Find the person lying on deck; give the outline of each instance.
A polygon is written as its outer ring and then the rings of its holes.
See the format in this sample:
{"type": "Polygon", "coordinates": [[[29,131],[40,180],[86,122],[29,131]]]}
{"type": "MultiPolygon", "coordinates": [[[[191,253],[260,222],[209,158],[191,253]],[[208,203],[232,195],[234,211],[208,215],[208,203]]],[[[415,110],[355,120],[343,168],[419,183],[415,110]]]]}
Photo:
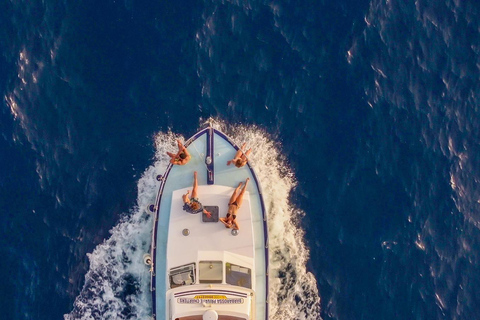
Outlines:
{"type": "Polygon", "coordinates": [[[174,164],[175,165],[184,165],[188,163],[190,161],[191,157],[187,149],[180,141],[181,140],[177,140],[178,150],[179,151],[175,154],[168,152],[167,153],[170,157],[171,158],[170,163],[174,164]]]}
{"type": "Polygon", "coordinates": [[[187,212],[192,214],[196,214],[200,212],[202,212],[209,218],[211,218],[211,213],[205,209],[204,209],[202,204],[199,202],[197,189],[198,189],[197,175],[197,171],[195,171],[194,174],[193,187],[191,197],[189,197],[190,193],[190,190],[186,191],[188,192],[182,196],[182,198],[184,203],[183,210],[187,212]]]}
{"type": "Polygon", "coordinates": [[[250,179],[248,177],[242,187],[242,183],[241,181],[234,191],[229,201],[227,214],[225,218],[218,219],[224,224],[226,228],[232,228],[235,230],[239,230],[239,225],[237,219],[236,221],[237,216],[237,212],[241,205],[243,200],[243,196],[245,192],[247,186],[250,179]]]}
{"type": "Polygon", "coordinates": [[[245,142],[239,150],[238,149],[233,159],[228,161],[227,164],[228,165],[233,164],[231,163],[235,164],[236,167],[239,168],[243,167],[248,161],[247,156],[251,153],[252,149],[251,148],[244,152],[245,146],[246,148],[246,144],[245,142]]]}

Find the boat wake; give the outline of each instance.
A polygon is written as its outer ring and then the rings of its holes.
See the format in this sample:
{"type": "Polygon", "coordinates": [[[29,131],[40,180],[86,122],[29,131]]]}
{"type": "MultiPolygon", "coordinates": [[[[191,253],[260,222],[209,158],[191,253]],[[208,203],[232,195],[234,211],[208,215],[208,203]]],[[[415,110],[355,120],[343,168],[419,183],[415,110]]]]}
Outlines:
{"type": "MultiPolygon", "coordinates": [[[[156,149],[156,161],[145,172],[138,182],[138,196],[136,205],[111,231],[111,237],[99,246],[89,255],[90,267],[86,275],[84,287],[75,301],[73,310],[64,316],[64,320],[83,319],[147,319],[151,314],[150,272],[143,262],[143,255],[148,252],[151,239],[152,221],[146,210],[149,204],[154,203],[159,184],[155,177],[159,174],[163,174],[168,164],[169,159],[165,152],[175,148],[175,140],[180,137],[170,132],[157,134],[155,139],[156,149]]],[[[306,269],[308,251],[303,242],[303,231],[298,227],[296,221],[304,214],[289,203],[289,194],[295,184],[294,177],[272,139],[263,131],[254,127],[242,127],[228,128],[225,124],[217,123],[213,126],[235,139],[237,143],[246,142],[248,147],[253,146],[253,151],[249,161],[254,167],[262,188],[268,215],[270,255],[270,318],[279,320],[296,319],[314,320],[319,318],[320,301],[315,278],[306,269]]]]}
{"type": "Polygon", "coordinates": [[[289,203],[289,195],[295,184],[294,176],[288,167],[284,158],[277,147],[278,143],[261,130],[257,128],[239,126],[234,128],[229,128],[221,123],[218,129],[235,139],[237,143],[247,142],[247,147],[253,146],[252,153],[249,160],[253,167],[261,185],[268,216],[270,263],[270,293],[269,297],[270,313],[270,318],[282,320],[293,319],[303,320],[312,319],[319,319],[320,300],[314,276],[306,270],[306,266],[309,253],[303,241],[304,231],[296,224],[304,213],[289,203]]]}

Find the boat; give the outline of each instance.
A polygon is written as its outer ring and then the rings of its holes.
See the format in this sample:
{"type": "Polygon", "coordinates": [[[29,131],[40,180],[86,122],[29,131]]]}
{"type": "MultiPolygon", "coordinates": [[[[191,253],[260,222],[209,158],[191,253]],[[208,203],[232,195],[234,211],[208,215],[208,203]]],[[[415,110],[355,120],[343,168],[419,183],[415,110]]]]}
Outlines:
{"type": "Polygon", "coordinates": [[[258,179],[250,162],[240,168],[226,163],[233,158],[239,147],[222,132],[209,125],[183,143],[192,157],[186,165],[168,165],[164,174],[156,178],[161,182],[155,203],[150,206],[154,214],[151,253],[151,270],[152,318],[160,320],[259,320],[268,319],[268,235],[265,205],[258,179]],[[230,198],[239,182],[245,182],[248,177],[249,181],[243,196],[243,202],[237,213],[239,230],[228,228],[218,219],[226,215],[230,198]],[[192,215],[183,210],[182,195],[192,189],[193,172],[197,172],[199,200],[211,214],[211,218],[202,213],[192,215]]]}

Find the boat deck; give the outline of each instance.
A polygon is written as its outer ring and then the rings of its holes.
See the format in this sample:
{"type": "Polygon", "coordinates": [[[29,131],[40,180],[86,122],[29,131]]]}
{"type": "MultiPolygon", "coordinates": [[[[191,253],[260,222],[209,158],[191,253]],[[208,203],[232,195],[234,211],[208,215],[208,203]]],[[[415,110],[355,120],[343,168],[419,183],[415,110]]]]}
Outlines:
{"type": "MultiPolygon", "coordinates": [[[[189,214],[183,210],[183,202],[181,196],[192,188],[185,188],[173,192],[168,238],[167,259],[167,270],[199,260],[198,255],[199,252],[212,251],[221,252],[225,251],[254,259],[254,245],[249,196],[248,192],[245,193],[242,205],[237,214],[237,219],[239,223],[240,229],[236,236],[232,235],[231,229],[226,229],[220,221],[216,222],[203,222],[202,218],[203,214],[189,214]],[[189,233],[187,237],[181,232],[187,228],[189,233]],[[182,251],[181,255],[177,254],[182,251]],[[191,261],[194,256],[195,260],[191,261]]],[[[198,187],[199,199],[204,206],[219,206],[219,217],[225,216],[228,208],[228,203],[234,188],[224,186],[212,185],[201,185],[198,187]]],[[[212,255],[210,259],[215,258],[212,255]]],[[[205,260],[205,253],[203,257],[205,260]]]]}
{"type": "Polygon", "coordinates": [[[188,256],[198,249],[205,252],[214,251],[227,251],[236,255],[255,258],[255,265],[256,319],[267,319],[268,313],[266,306],[268,274],[268,252],[266,248],[266,226],[264,222],[264,205],[255,174],[249,165],[239,168],[227,165],[227,161],[232,159],[236,153],[235,145],[218,131],[206,128],[187,141],[185,145],[193,158],[185,166],[168,166],[157,199],[157,213],[153,241],[156,245],[153,249],[154,265],[155,269],[152,280],[152,290],[154,290],[154,313],[157,319],[165,319],[165,294],[167,290],[167,275],[169,268],[193,262],[182,259],[179,255],[169,256],[167,264],[165,257],[171,251],[191,252],[183,256],[188,256]],[[233,236],[230,229],[226,229],[221,222],[202,222],[202,214],[189,214],[182,210],[183,205],[181,195],[192,188],[194,170],[198,172],[199,200],[204,206],[219,206],[219,217],[225,216],[229,199],[238,183],[250,178],[243,204],[239,210],[238,218],[240,229],[237,236],[233,236]],[[190,230],[190,235],[186,237],[182,235],[182,230],[186,228],[190,230]],[[205,162],[206,156],[211,156],[212,162],[208,166],[205,162]],[[223,243],[219,243],[216,239],[222,239],[223,243]],[[167,242],[170,247],[167,251],[167,242]]]}

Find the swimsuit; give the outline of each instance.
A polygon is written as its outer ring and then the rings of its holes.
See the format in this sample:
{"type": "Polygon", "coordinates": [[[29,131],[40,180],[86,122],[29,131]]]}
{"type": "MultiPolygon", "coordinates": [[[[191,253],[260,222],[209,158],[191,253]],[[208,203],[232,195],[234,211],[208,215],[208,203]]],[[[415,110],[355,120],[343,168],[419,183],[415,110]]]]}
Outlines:
{"type": "MultiPolygon", "coordinates": [[[[236,201],[235,201],[230,204],[228,205],[235,205],[238,210],[239,207],[236,201]]],[[[230,213],[227,212],[226,218],[227,216],[227,218],[230,217],[230,213]]],[[[233,219],[236,219],[236,215],[234,213],[233,215],[233,219]]]]}
{"type": "MultiPolygon", "coordinates": [[[[231,214],[229,213],[227,213],[226,216],[226,218],[229,218],[231,214]]],[[[236,215],[234,215],[236,214],[232,215],[234,220],[236,219],[236,215]]]]}
{"type": "Polygon", "coordinates": [[[196,214],[203,211],[203,205],[199,202],[197,198],[191,198],[190,200],[190,204],[188,203],[184,203],[183,210],[187,212],[192,214],[196,214]],[[195,202],[199,204],[199,208],[195,210],[193,208],[192,210],[191,204],[195,202]]]}

